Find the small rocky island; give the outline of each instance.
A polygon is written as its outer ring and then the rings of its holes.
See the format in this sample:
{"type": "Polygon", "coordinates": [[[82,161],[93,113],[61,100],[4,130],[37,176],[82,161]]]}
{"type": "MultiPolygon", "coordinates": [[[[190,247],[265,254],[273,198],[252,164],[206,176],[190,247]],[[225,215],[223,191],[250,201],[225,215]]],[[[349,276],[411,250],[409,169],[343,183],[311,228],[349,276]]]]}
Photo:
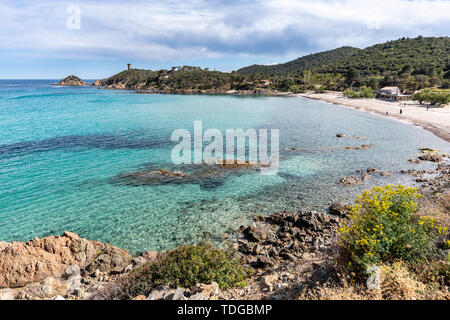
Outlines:
{"type": "Polygon", "coordinates": [[[65,78],[60,80],[60,82],[55,85],[73,86],[85,86],[89,85],[88,83],[84,82],[78,77],[73,75],[69,75],[69,76],[65,78]]]}

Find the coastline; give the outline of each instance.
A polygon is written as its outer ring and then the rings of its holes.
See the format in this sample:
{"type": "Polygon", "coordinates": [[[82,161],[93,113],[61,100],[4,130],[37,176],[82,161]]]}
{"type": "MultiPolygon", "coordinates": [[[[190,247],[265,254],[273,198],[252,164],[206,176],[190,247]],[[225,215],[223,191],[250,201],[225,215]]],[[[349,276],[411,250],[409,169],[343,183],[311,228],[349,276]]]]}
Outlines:
{"type": "MultiPolygon", "coordinates": [[[[378,292],[370,292],[362,288],[329,285],[329,279],[336,280],[341,275],[336,275],[336,232],[345,220],[347,216],[346,212],[348,204],[335,202],[329,208],[319,212],[311,211],[298,213],[288,212],[276,212],[268,216],[259,215],[253,216],[251,222],[233,231],[232,235],[224,234],[223,241],[227,241],[227,246],[236,252],[236,259],[251,271],[246,279],[244,287],[239,286],[221,289],[217,283],[199,283],[191,288],[169,285],[156,287],[145,295],[133,295],[119,289],[124,280],[129,279],[137,268],[150,265],[170,254],[171,250],[162,252],[150,251],[135,254],[109,244],[83,238],[71,232],[34,239],[24,242],[0,242],[0,267],[3,271],[0,275],[0,300],[111,300],[115,299],[138,300],[317,300],[329,290],[338,290],[339,295],[329,296],[334,299],[341,298],[343,293],[350,294],[346,298],[351,300],[390,299],[397,300],[405,297],[400,296],[387,298],[378,292]],[[117,295],[127,293],[127,297],[117,295]]],[[[437,177],[421,183],[420,191],[424,196],[419,214],[424,215],[430,210],[435,210],[440,200],[434,196],[439,193],[449,194],[447,184],[450,172],[449,164],[437,165],[433,171],[437,177]]],[[[428,173],[414,170],[404,174],[411,174],[421,179],[428,173]]],[[[433,299],[449,299],[443,289],[433,299]]]]}
{"type": "Polygon", "coordinates": [[[291,96],[301,97],[331,103],[337,105],[374,113],[383,116],[410,123],[414,125],[419,126],[431,132],[445,141],[450,142],[450,107],[430,107],[428,112],[425,105],[421,105],[414,101],[389,101],[377,99],[352,99],[344,97],[342,93],[338,92],[328,92],[326,93],[307,93],[291,94],[291,96]],[[402,114],[399,113],[402,108],[402,114]]]}

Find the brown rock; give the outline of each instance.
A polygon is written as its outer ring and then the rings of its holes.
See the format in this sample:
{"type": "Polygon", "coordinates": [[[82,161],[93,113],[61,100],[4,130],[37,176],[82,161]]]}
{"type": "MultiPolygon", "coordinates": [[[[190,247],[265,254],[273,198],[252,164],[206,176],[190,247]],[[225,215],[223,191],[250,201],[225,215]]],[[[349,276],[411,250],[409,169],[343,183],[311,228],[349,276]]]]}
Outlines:
{"type": "Polygon", "coordinates": [[[216,282],[212,282],[212,283],[207,285],[205,284],[197,284],[192,288],[191,293],[194,294],[201,293],[204,298],[208,299],[212,296],[216,296],[219,294],[220,290],[219,286],[216,282]]]}
{"type": "Polygon", "coordinates": [[[142,257],[150,261],[154,261],[157,257],[158,255],[158,251],[147,251],[142,254],[142,257]]]}
{"type": "Polygon", "coordinates": [[[89,85],[85,82],[84,82],[79,78],[73,75],[71,75],[61,80],[58,84],[58,85],[73,86],[82,86],[89,85]]]}
{"type": "Polygon", "coordinates": [[[358,178],[353,176],[349,176],[347,177],[341,178],[339,182],[344,185],[354,185],[362,183],[360,182],[362,181],[358,178]]]}
{"type": "Polygon", "coordinates": [[[278,278],[279,277],[275,274],[271,274],[269,275],[265,275],[261,277],[260,281],[260,285],[261,289],[265,289],[272,290],[274,286],[275,282],[277,282],[278,278]]]}
{"type": "Polygon", "coordinates": [[[265,268],[273,265],[274,263],[272,259],[270,257],[266,256],[259,256],[257,259],[256,264],[255,262],[255,267],[260,268],[265,268]]]}
{"type": "Polygon", "coordinates": [[[266,234],[266,230],[261,226],[250,225],[247,229],[244,230],[244,235],[251,241],[253,241],[257,242],[265,240],[267,236],[266,234]]]}
{"type": "MultiPolygon", "coordinates": [[[[109,272],[121,267],[125,268],[127,261],[130,257],[127,251],[100,242],[84,239],[73,233],[66,232],[61,236],[51,236],[41,239],[36,238],[27,242],[14,242],[0,245],[0,288],[5,287],[16,287],[25,285],[29,283],[40,281],[51,276],[57,278],[62,277],[69,266],[73,264],[80,266],[82,269],[91,265],[96,266],[101,266],[103,272],[109,272]]],[[[94,272],[96,268],[91,271],[94,272]]]]}
{"type": "Polygon", "coordinates": [[[328,208],[328,212],[331,214],[340,216],[344,216],[346,213],[348,209],[348,205],[347,205],[343,203],[334,203],[328,208]]]}
{"type": "Polygon", "coordinates": [[[419,156],[419,159],[425,161],[438,162],[442,162],[443,160],[443,159],[439,154],[433,153],[429,153],[419,156]]]}
{"type": "Polygon", "coordinates": [[[146,296],[144,295],[139,295],[135,297],[131,300],[146,300],[146,296]]]}

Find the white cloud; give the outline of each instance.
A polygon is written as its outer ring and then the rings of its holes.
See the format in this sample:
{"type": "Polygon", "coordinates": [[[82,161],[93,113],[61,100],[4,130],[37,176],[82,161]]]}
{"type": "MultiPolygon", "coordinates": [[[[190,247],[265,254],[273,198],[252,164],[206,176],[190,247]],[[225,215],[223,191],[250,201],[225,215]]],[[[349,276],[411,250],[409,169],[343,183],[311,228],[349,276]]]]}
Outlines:
{"type": "Polygon", "coordinates": [[[254,2],[233,2],[225,5],[219,1],[172,1],[161,3],[154,1],[109,2],[44,0],[37,2],[0,2],[1,19],[0,24],[0,49],[28,54],[87,59],[131,58],[162,61],[172,59],[203,59],[230,56],[269,56],[278,57],[331,48],[343,45],[364,46],[405,36],[430,35],[446,35],[450,29],[449,13],[450,1],[401,1],[397,0],[365,1],[348,0],[340,1],[314,1],[274,0],[254,2]],[[69,15],[66,11],[71,4],[81,7],[81,29],[70,30],[65,26],[69,15]]]}

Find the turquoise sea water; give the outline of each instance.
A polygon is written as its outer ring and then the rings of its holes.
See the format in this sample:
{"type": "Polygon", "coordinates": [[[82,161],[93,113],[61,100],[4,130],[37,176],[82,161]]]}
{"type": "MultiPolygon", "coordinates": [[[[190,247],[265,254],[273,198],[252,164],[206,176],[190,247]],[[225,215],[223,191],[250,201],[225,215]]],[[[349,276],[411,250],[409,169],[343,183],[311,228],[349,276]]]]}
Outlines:
{"type": "Polygon", "coordinates": [[[376,184],[401,183],[413,184],[412,178],[398,173],[399,169],[430,168],[432,164],[411,165],[406,160],[418,156],[418,148],[425,146],[450,152],[450,144],[420,128],[367,113],[300,98],[268,97],[149,95],[92,88],[55,87],[48,84],[56,81],[0,80],[0,241],[24,240],[70,231],[79,233],[83,237],[103,241],[134,251],[169,249],[184,243],[195,243],[207,236],[217,239],[224,232],[245,223],[251,214],[268,214],[280,210],[321,209],[334,200],[351,200],[360,190],[376,184]],[[206,185],[198,184],[131,185],[115,182],[116,175],[149,169],[184,170],[171,164],[170,153],[175,143],[170,141],[172,130],[183,127],[192,132],[194,120],[203,120],[203,129],[214,128],[222,129],[279,128],[281,156],[279,175],[264,176],[255,171],[235,172],[213,179],[206,185]],[[357,187],[343,187],[336,182],[341,178],[367,166],[395,172],[392,178],[376,177],[357,187]],[[336,139],[337,132],[367,137],[363,139],[336,139]],[[373,148],[366,150],[342,150],[346,146],[356,146],[369,143],[373,148]],[[282,151],[294,147],[302,150],[282,151]]]}

